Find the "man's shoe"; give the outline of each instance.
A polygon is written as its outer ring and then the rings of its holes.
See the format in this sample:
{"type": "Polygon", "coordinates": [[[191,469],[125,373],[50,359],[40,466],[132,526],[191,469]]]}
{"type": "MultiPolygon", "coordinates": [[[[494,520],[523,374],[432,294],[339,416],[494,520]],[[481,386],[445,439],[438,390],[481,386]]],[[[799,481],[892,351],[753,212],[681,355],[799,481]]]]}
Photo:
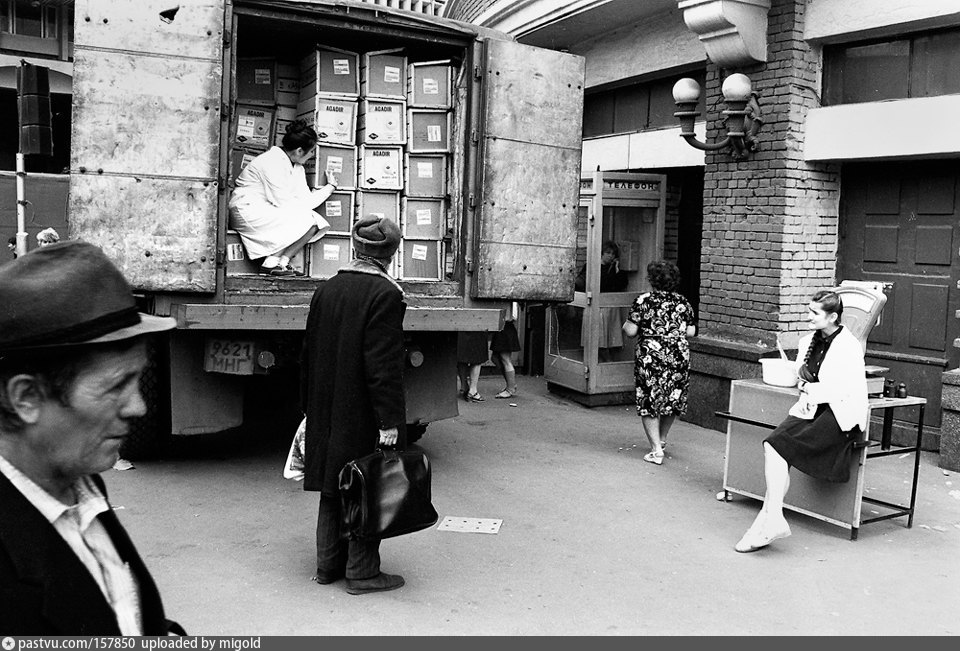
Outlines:
{"type": "Polygon", "coordinates": [[[346,585],[346,592],[352,595],[356,595],[393,590],[399,588],[405,584],[403,577],[398,575],[392,575],[380,572],[377,576],[367,579],[360,580],[347,578],[346,585]]]}
{"type": "Polygon", "coordinates": [[[320,585],[328,585],[334,583],[339,580],[344,578],[345,574],[341,572],[333,575],[323,574],[318,569],[316,575],[311,579],[320,585]]]}

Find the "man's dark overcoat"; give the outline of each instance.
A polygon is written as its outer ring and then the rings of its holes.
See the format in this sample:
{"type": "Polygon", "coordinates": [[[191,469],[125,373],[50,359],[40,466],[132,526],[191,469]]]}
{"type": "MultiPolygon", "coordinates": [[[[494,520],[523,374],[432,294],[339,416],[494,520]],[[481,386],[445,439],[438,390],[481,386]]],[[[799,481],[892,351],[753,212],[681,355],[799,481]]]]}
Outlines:
{"type": "Polygon", "coordinates": [[[305,407],[306,421],[304,489],[337,495],[339,472],[347,462],[373,452],[379,440],[379,430],[398,426],[400,433],[399,446],[404,444],[405,408],[403,381],[404,354],[403,320],[405,309],[402,292],[392,279],[377,273],[361,265],[339,270],[338,274],[318,287],[313,296],[307,322],[302,363],[302,403],[305,407]]]}
{"type": "MultiPolygon", "coordinates": [[[[121,634],[115,614],[92,576],[67,543],[45,517],[0,472],[0,635],[116,636],[121,634]]],[[[149,636],[165,636],[168,630],[182,631],[177,624],[166,620],[159,593],[151,576],[114,512],[110,509],[98,516],[121,558],[130,565],[139,585],[144,632],[149,636]]],[[[102,479],[96,475],[92,477],[106,497],[106,491],[102,479]]]]}

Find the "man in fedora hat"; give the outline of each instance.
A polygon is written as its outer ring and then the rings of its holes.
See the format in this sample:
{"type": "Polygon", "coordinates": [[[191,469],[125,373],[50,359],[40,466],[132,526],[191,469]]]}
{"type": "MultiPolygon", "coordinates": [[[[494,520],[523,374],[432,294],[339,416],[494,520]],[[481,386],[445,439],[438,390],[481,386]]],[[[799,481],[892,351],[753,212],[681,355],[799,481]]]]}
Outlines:
{"type": "Polygon", "coordinates": [[[401,239],[399,228],[389,219],[368,215],[353,225],[352,236],[356,257],[315,290],[308,315],[302,364],[302,403],[306,409],[305,466],[304,489],[321,492],[317,529],[317,583],[330,584],[346,577],[346,591],[353,595],[397,589],[405,583],[402,577],[380,572],[379,541],[341,540],[341,511],[338,482],[339,472],[347,462],[374,452],[377,444],[394,445],[402,438],[406,415],[403,384],[404,351],[403,322],[405,307],[403,291],[386,271],[401,239]]]}
{"type": "Polygon", "coordinates": [[[0,267],[0,547],[0,633],[26,635],[163,635],[183,629],[166,619],[158,590],[133,544],[108,503],[105,486],[98,473],[113,467],[132,420],[145,414],[146,408],[139,390],[139,379],[147,363],[145,336],[175,327],[175,320],[139,314],[129,283],[98,247],[78,241],[67,241],[39,248],[0,267]]]}

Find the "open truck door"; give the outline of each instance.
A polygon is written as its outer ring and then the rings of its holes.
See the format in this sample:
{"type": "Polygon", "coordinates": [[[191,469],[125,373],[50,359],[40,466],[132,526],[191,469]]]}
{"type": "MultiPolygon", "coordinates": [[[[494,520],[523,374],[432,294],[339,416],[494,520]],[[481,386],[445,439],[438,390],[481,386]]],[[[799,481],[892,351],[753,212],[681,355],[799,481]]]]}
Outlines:
{"type": "Polygon", "coordinates": [[[478,226],[475,232],[475,270],[471,292],[474,298],[518,300],[567,301],[573,300],[575,279],[577,211],[581,160],[583,99],[585,58],[503,40],[484,40],[482,77],[481,150],[479,172],[478,226]]]}
{"type": "Polygon", "coordinates": [[[217,203],[222,184],[218,182],[223,62],[225,0],[77,0],[75,7],[74,93],[68,236],[97,244],[116,262],[136,290],[214,292],[216,284],[217,203]]]}

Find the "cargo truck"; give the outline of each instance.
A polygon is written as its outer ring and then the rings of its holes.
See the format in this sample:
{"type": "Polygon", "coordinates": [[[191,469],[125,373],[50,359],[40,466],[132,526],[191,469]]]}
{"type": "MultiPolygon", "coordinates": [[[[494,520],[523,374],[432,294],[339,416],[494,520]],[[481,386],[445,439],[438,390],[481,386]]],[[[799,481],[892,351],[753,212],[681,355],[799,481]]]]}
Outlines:
{"type": "Polygon", "coordinates": [[[277,430],[297,404],[298,361],[309,302],[315,288],[350,258],[349,227],[360,213],[394,214],[405,235],[392,270],[405,291],[408,307],[404,323],[408,361],[405,376],[409,440],[417,440],[428,423],[457,415],[456,332],[499,330],[511,301],[564,302],[573,299],[584,72],[582,57],[520,44],[503,34],[443,18],[350,1],[241,0],[78,0],[75,5],[72,149],[67,223],[69,236],[98,244],[124,270],[146,312],[176,317],[178,327],[154,351],[144,386],[150,411],[124,449],[129,459],[155,453],[171,436],[227,431],[252,418],[276,413],[277,430]],[[295,116],[313,120],[322,139],[307,178],[322,185],[324,169],[338,172],[339,192],[319,209],[333,227],[296,262],[304,277],[257,276],[230,224],[228,203],[234,179],[245,161],[277,140],[284,124],[295,116]]]}

